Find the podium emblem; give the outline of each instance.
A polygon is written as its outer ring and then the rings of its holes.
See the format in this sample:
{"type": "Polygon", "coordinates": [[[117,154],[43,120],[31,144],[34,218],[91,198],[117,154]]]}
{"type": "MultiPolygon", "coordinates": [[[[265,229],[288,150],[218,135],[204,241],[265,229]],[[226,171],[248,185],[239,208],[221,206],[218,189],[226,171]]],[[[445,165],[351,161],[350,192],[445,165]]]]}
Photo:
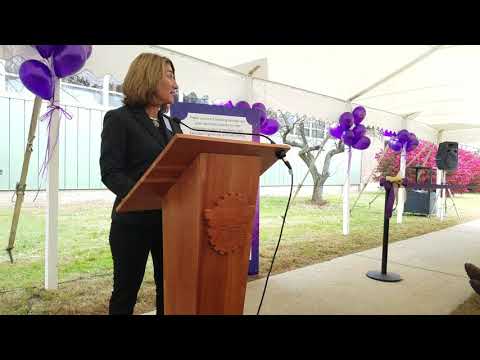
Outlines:
{"type": "Polygon", "coordinates": [[[234,252],[249,244],[251,237],[251,222],[253,218],[255,210],[255,206],[249,205],[245,195],[238,193],[227,193],[219,198],[213,208],[204,210],[204,217],[207,223],[207,234],[209,243],[218,254],[225,255],[234,252]]]}

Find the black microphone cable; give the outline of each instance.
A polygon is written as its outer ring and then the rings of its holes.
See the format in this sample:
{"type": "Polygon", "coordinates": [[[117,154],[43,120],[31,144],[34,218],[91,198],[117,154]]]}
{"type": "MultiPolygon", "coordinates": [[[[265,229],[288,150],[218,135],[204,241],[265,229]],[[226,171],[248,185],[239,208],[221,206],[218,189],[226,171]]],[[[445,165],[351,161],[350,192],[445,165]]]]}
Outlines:
{"type": "MultiPolygon", "coordinates": [[[[289,196],[283,218],[280,232],[279,237],[266,280],[261,299],[257,312],[257,315],[259,315],[267,287],[269,278],[272,270],[275,259],[281,240],[286,218],[290,205],[291,198],[293,190],[293,184],[294,180],[292,167],[289,162],[285,159],[286,153],[283,149],[276,152],[277,158],[281,160],[287,167],[291,178],[291,182],[289,196]]],[[[170,118],[168,115],[162,114],[166,119],[174,121],[180,125],[183,125],[189,129],[195,131],[208,132],[221,133],[243,135],[248,135],[261,136],[269,140],[271,144],[276,144],[273,140],[263,134],[253,133],[231,132],[227,131],[209,130],[194,129],[187,125],[179,119],[175,117],[170,118]]]]}
{"type": "Polygon", "coordinates": [[[269,271],[267,275],[266,281],[264,287],[261,299],[256,315],[259,315],[265,294],[267,287],[270,275],[273,268],[273,266],[275,259],[280,243],[285,223],[286,218],[290,205],[291,198],[293,189],[293,184],[294,180],[293,175],[293,171],[288,161],[287,162],[284,158],[280,159],[284,162],[287,167],[288,167],[291,178],[291,183],[289,196],[284,214],[281,228],[279,237],[273,257],[271,263],[269,271]]]}

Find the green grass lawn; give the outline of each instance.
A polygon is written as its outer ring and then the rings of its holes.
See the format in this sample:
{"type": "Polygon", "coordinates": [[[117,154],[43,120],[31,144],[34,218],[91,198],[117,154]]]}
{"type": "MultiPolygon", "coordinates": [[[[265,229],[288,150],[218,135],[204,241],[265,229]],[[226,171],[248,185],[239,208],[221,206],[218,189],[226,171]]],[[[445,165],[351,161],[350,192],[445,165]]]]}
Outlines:
{"type": "MultiPolygon", "coordinates": [[[[44,272],[44,243],[45,209],[32,207],[23,209],[18,228],[14,253],[15,263],[10,265],[6,253],[0,254],[0,314],[107,314],[108,302],[112,286],[112,263],[108,240],[111,204],[96,202],[62,206],[59,213],[59,289],[55,291],[42,291],[44,272]]],[[[342,235],[342,205],[340,196],[329,196],[327,205],[320,208],[313,206],[304,198],[298,198],[292,205],[287,218],[280,246],[272,273],[283,272],[375,247],[382,244],[384,196],[380,196],[369,209],[368,204],[375,194],[365,194],[352,214],[349,237],[342,235]]],[[[457,218],[452,208],[448,216],[442,223],[436,217],[405,216],[403,224],[398,225],[393,217],[390,227],[390,243],[437,230],[480,217],[480,212],[477,208],[480,195],[464,194],[455,199],[462,219],[457,218]]],[[[261,201],[260,220],[261,227],[260,274],[250,279],[266,276],[277,241],[287,199],[282,197],[263,197],[261,201]]],[[[154,286],[152,265],[150,259],[135,313],[142,313],[154,309],[154,286]]],[[[11,222],[12,208],[2,208],[0,212],[0,233],[5,234],[2,247],[6,247],[11,222]]]]}

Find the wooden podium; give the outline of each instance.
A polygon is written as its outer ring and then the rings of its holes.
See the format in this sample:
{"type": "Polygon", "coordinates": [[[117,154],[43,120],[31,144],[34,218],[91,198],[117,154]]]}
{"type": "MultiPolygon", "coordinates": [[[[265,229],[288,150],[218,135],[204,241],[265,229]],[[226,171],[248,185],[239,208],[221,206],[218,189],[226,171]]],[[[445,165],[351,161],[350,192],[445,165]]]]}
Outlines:
{"type": "Polygon", "coordinates": [[[276,145],[181,134],[176,134],[166,147],[115,210],[122,212],[163,209],[163,254],[165,314],[243,314],[252,231],[260,175],[277,161],[276,152],[280,150],[289,151],[289,145],[276,145]]]}

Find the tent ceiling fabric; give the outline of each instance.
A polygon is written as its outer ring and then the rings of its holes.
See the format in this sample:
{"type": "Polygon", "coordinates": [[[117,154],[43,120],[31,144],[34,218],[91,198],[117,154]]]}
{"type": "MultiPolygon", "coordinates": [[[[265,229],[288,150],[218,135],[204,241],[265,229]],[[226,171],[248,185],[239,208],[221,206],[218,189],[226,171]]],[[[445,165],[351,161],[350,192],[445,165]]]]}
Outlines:
{"type": "MultiPolygon", "coordinates": [[[[153,52],[152,46],[144,45],[94,45],[91,57],[87,61],[82,70],[91,71],[96,77],[100,78],[106,75],[110,75],[118,81],[122,81],[128,70],[129,65],[137,55],[143,52],[153,52]]],[[[26,59],[34,59],[43,60],[37,52],[31,45],[0,45],[0,59],[6,60],[20,55],[26,59]]]]}
{"type": "MultiPolygon", "coordinates": [[[[434,47],[425,45],[405,45],[305,46],[295,45],[291,46],[217,45],[94,45],[94,50],[84,69],[93,72],[98,78],[108,74],[120,82],[128,71],[128,66],[135,56],[144,51],[160,52],[167,49],[229,68],[262,58],[267,58],[269,80],[337,98],[346,100],[380,80],[397,71],[434,47]]],[[[357,98],[353,102],[403,116],[412,115],[410,119],[412,124],[416,123],[446,132],[470,129],[479,134],[479,140],[475,141],[480,145],[480,132],[477,106],[480,102],[477,86],[480,82],[480,46],[471,45],[457,46],[444,46],[416,64],[357,98]]],[[[7,59],[18,54],[27,58],[39,58],[34,49],[28,45],[0,45],[0,59],[7,59]]]]}
{"type": "MultiPolygon", "coordinates": [[[[209,46],[161,45],[164,47],[225,66],[232,67],[241,63],[264,57],[268,59],[269,80],[286,84],[342,99],[347,99],[398,70],[423,54],[432,50],[433,46],[415,45],[393,46],[267,46],[209,46]]],[[[480,145],[480,121],[478,117],[480,100],[480,93],[477,89],[480,79],[480,46],[470,45],[463,46],[445,45],[417,63],[354,100],[355,103],[405,116],[413,114],[411,122],[438,130],[450,131],[470,129],[479,136],[471,136],[469,141],[480,145]]]]}

